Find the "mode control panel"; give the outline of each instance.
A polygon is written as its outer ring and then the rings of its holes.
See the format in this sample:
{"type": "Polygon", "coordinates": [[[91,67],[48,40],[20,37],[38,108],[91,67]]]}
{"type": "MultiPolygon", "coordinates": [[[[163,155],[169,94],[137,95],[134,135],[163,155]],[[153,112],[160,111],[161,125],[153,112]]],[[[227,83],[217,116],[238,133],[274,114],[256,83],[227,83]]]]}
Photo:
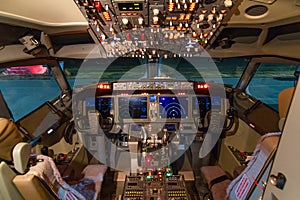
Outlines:
{"type": "Polygon", "coordinates": [[[113,83],[113,89],[114,91],[121,90],[125,90],[123,91],[130,90],[170,90],[174,89],[179,90],[177,89],[188,90],[193,90],[194,86],[194,84],[193,82],[181,81],[130,81],[128,82],[119,82],[113,83]]]}

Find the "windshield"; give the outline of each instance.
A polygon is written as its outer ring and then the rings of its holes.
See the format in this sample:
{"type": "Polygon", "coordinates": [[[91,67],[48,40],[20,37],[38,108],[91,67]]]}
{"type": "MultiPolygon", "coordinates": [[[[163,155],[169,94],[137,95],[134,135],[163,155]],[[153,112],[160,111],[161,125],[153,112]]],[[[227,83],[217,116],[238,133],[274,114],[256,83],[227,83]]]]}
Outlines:
{"type": "Polygon", "coordinates": [[[52,100],[60,95],[60,89],[57,84],[55,80],[51,74],[50,68],[45,65],[36,65],[32,66],[23,66],[11,67],[0,69],[0,88],[7,103],[11,111],[15,121],[19,120],[21,118],[41,105],[45,102],[52,100]]]}
{"type": "Polygon", "coordinates": [[[164,79],[162,78],[177,80],[188,80],[229,84],[235,87],[248,62],[246,59],[242,58],[217,59],[205,58],[191,58],[185,59],[178,57],[173,58],[161,58],[155,62],[149,62],[148,60],[139,58],[129,58],[107,59],[94,59],[84,60],[66,59],[61,62],[61,65],[70,84],[73,88],[75,79],[81,84],[86,84],[95,83],[101,81],[117,81],[121,79],[124,80],[139,80],[149,78],[164,79]],[[155,76],[151,77],[151,69],[153,69],[155,76]]]}

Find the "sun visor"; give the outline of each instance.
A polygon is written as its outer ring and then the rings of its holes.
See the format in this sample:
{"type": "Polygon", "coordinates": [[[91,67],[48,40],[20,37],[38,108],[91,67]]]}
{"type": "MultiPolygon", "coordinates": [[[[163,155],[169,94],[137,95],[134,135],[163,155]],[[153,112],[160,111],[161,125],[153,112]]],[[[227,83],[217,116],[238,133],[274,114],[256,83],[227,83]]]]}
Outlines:
{"type": "Polygon", "coordinates": [[[42,2],[38,0],[33,0],[23,1],[11,0],[1,4],[0,19],[0,23],[31,28],[39,30],[49,34],[55,34],[71,32],[79,32],[86,31],[88,27],[88,23],[73,0],[43,0],[42,2]]]}

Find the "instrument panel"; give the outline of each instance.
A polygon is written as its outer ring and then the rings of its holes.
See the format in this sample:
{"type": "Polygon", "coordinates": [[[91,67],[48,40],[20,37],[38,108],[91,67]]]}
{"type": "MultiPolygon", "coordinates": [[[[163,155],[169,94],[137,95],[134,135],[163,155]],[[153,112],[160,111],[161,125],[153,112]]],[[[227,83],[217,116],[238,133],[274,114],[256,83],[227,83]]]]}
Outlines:
{"type": "Polygon", "coordinates": [[[215,86],[199,82],[159,80],[143,81],[126,81],[106,83],[101,83],[101,86],[96,86],[96,91],[92,92],[94,96],[88,95],[81,96],[81,100],[83,107],[81,113],[87,116],[90,111],[97,111],[104,123],[111,123],[111,120],[105,120],[112,117],[113,123],[111,126],[128,124],[133,123],[140,123],[147,128],[147,124],[160,124],[159,128],[164,128],[164,124],[173,123],[189,123],[194,124],[191,129],[196,130],[200,128],[207,128],[209,119],[208,114],[213,109],[226,114],[226,110],[230,105],[227,97],[213,96],[209,95],[209,88],[211,89],[215,86]]]}
{"type": "Polygon", "coordinates": [[[158,80],[148,80],[127,81],[109,82],[93,84],[80,88],[78,93],[74,95],[74,106],[77,110],[80,116],[75,116],[75,123],[80,126],[78,130],[86,134],[87,137],[95,135],[101,136],[105,135],[117,147],[116,160],[120,151],[130,152],[132,151],[137,152],[139,156],[136,165],[138,172],[145,172],[157,169],[161,169],[171,163],[187,150],[196,136],[199,137],[205,134],[209,129],[216,131],[222,132],[224,121],[218,121],[226,118],[226,111],[230,108],[229,91],[225,85],[190,81],[158,80]],[[224,96],[214,94],[209,91],[218,90],[221,88],[224,92],[224,96]],[[224,116],[223,118],[216,115],[224,116]]]}
{"type": "MultiPolygon", "coordinates": [[[[177,44],[185,47],[180,51],[192,55],[198,55],[202,53],[199,48],[208,46],[213,39],[217,37],[218,29],[222,23],[227,21],[235,10],[236,0],[113,0],[74,0],[89,23],[92,32],[97,40],[102,44],[106,51],[108,57],[131,56],[159,57],[163,53],[158,51],[155,54],[150,48],[157,43],[158,50],[161,44],[165,47],[171,47],[177,44]]],[[[166,54],[164,56],[171,56],[166,54]]]]}
{"type": "Polygon", "coordinates": [[[211,104],[209,96],[205,95],[195,96],[187,95],[183,96],[167,95],[153,95],[153,94],[149,96],[147,95],[142,96],[138,95],[123,96],[125,95],[115,96],[103,96],[94,98],[90,97],[86,98],[85,101],[87,111],[96,108],[96,110],[100,112],[103,117],[107,117],[111,115],[119,116],[115,119],[117,123],[121,121],[141,120],[145,122],[152,121],[155,117],[157,121],[174,120],[188,120],[194,117],[200,116],[204,117],[206,113],[210,110],[211,106],[209,105],[211,104]]]}

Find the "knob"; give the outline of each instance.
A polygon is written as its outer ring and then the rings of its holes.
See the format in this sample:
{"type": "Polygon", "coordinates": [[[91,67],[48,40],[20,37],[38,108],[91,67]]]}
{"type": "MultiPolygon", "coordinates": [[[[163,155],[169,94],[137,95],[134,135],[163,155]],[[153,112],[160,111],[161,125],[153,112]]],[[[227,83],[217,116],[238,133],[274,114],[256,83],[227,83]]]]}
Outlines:
{"type": "Polygon", "coordinates": [[[283,188],[286,182],[286,177],[284,176],[285,175],[279,172],[277,175],[277,176],[272,174],[271,176],[270,174],[270,183],[280,189],[284,189],[283,188]]]}
{"type": "Polygon", "coordinates": [[[153,24],[158,24],[159,18],[156,16],[154,16],[153,19],[153,24]]]}
{"type": "Polygon", "coordinates": [[[128,25],[129,21],[127,18],[122,18],[122,22],[124,25],[128,25]]]}
{"type": "Polygon", "coordinates": [[[155,9],[157,8],[153,9],[153,15],[156,16],[159,14],[159,9],[155,9]]]}
{"type": "Polygon", "coordinates": [[[232,5],[232,0],[225,0],[224,3],[225,7],[231,7],[232,5]]]}
{"type": "Polygon", "coordinates": [[[139,17],[138,20],[139,25],[142,25],[144,20],[142,17],[139,17]]]}

